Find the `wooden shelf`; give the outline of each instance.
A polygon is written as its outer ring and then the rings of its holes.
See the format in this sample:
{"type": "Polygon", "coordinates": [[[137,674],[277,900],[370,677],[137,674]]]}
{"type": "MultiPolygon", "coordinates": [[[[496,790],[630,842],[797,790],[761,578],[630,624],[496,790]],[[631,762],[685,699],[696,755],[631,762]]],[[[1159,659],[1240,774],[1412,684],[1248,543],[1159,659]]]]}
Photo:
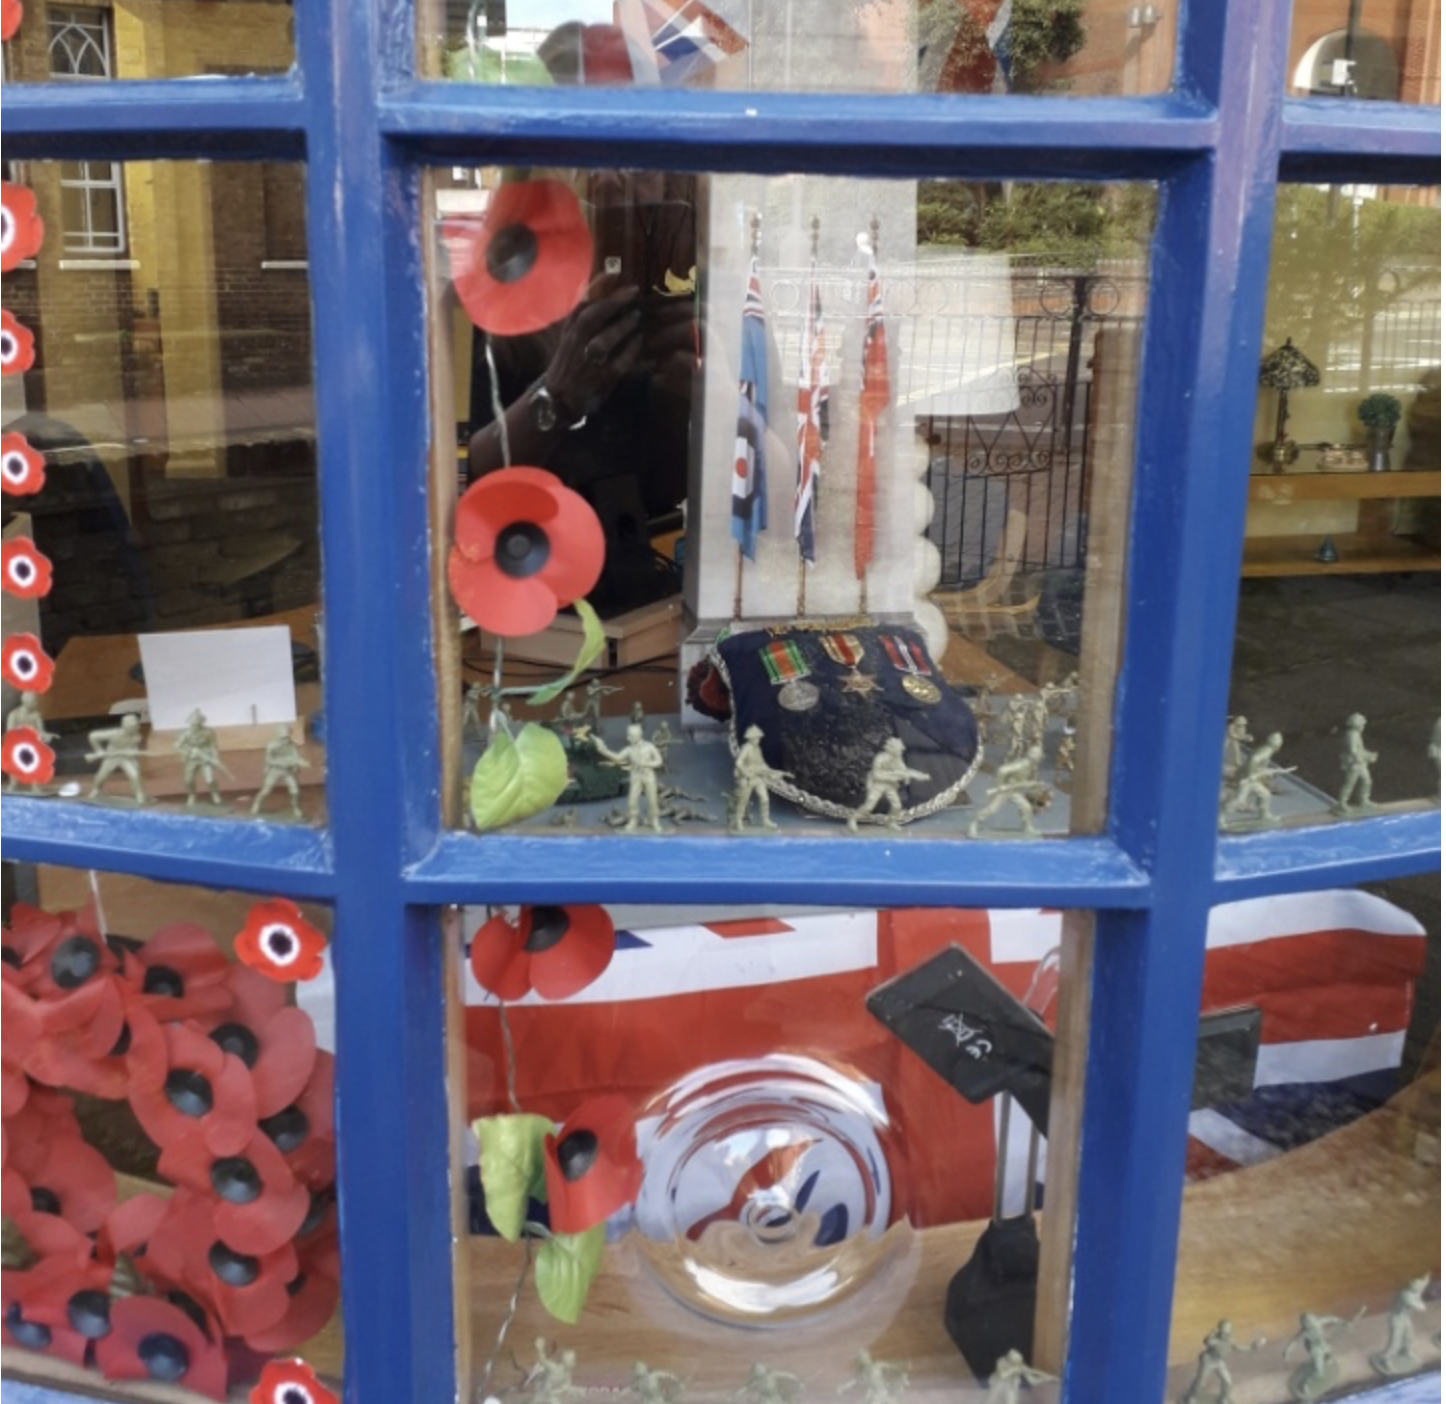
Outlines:
{"type": "Polygon", "coordinates": [[[1414,537],[1347,534],[1331,535],[1339,558],[1333,563],[1322,562],[1315,557],[1323,536],[1293,536],[1247,538],[1242,574],[1247,577],[1374,573],[1408,571],[1441,571],[1440,546],[1414,537]]]}

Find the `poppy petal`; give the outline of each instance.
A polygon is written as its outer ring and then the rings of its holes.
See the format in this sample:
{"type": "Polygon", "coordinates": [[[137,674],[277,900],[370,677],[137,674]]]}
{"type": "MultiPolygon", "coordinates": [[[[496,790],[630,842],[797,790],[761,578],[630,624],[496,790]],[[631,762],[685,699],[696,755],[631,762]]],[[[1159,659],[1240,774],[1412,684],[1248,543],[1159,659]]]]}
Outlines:
{"type": "Polygon", "coordinates": [[[0,767],[5,775],[20,783],[34,785],[46,784],[54,777],[55,753],[34,729],[26,727],[16,727],[5,734],[3,742],[0,746],[0,767]]]}
{"type": "Polygon", "coordinates": [[[249,910],[245,925],[234,942],[237,957],[250,968],[272,980],[287,982],[315,978],[324,967],[322,953],[326,945],[326,938],[318,929],[306,921],[296,904],[285,899],[272,899],[255,905],[249,910]]]}
{"type": "Polygon", "coordinates": [[[6,682],[22,691],[43,692],[49,688],[54,672],[54,661],[46,654],[38,639],[27,633],[17,633],[6,639],[0,652],[0,669],[6,682]]]}
{"type": "Polygon", "coordinates": [[[17,31],[23,17],[23,7],[18,0],[3,0],[3,6],[0,6],[0,41],[9,41],[17,31]]]}
{"type": "Polygon", "coordinates": [[[6,593],[19,598],[39,598],[49,593],[52,584],[53,570],[51,561],[26,538],[18,538],[0,545],[0,583],[6,593]]]}
{"type": "Polygon", "coordinates": [[[31,446],[23,434],[13,432],[0,435],[0,483],[5,493],[20,496],[37,494],[45,484],[44,457],[31,446]]]}
{"type": "Polygon", "coordinates": [[[560,607],[569,605],[594,588],[603,570],[606,546],[603,529],[596,512],[586,500],[571,490],[563,487],[556,490],[557,514],[547,526],[551,550],[537,577],[552,590],[560,607]]]}
{"type": "Polygon", "coordinates": [[[251,1349],[265,1353],[293,1349],[310,1340],[326,1327],[335,1312],[340,1295],[339,1284],[335,1276],[309,1269],[304,1263],[299,1286],[295,1287],[288,1312],[281,1321],[267,1329],[247,1334],[244,1340],[251,1349]]]}
{"type": "Polygon", "coordinates": [[[96,1363],[106,1378],[117,1381],[150,1379],[183,1384],[189,1389],[223,1401],[226,1397],[226,1359],[220,1342],[212,1343],[181,1307],[156,1297],[132,1296],[114,1301],[111,1308],[111,1331],[95,1344],[96,1363]]]}
{"type": "Polygon", "coordinates": [[[469,961],[473,975],[481,987],[501,1000],[514,1001],[523,998],[530,990],[529,970],[530,958],[523,950],[525,935],[520,925],[514,925],[504,914],[498,914],[487,921],[474,933],[469,950],[469,961]]]}
{"type": "Polygon", "coordinates": [[[0,374],[7,375],[22,373],[32,368],[34,360],[34,338],[32,333],[25,327],[7,310],[0,309],[0,374]]]}
{"type": "Polygon", "coordinates": [[[259,1379],[248,1396],[249,1404],[339,1404],[338,1396],[319,1382],[311,1366],[300,1358],[284,1361],[270,1361],[263,1368],[259,1379]]]}
{"type": "Polygon", "coordinates": [[[297,1099],[311,1075],[317,1053],[315,1028],[310,1016],[301,1008],[289,1007],[278,1012],[264,1028],[261,1049],[251,1070],[258,1117],[265,1117],[274,1114],[297,1099]]]}
{"type": "Polygon", "coordinates": [[[44,224],[36,212],[36,199],[34,193],[26,187],[5,181],[0,183],[0,249],[0,273],[12,272],[23,261],[32,257],[39,251],[44,239],[44,224]]]}
{"type": "Polygon", "coordinates": [[[636,1148],[636,1134],[632,1108],[624,1098],[609,1094],[592,1099],[578,1108],[555,1134],[544,1137],[544,1173],[548,1194],[549,1217],[554,1232],[581,1233],[605,1221],[612,1214],[635,1199],[641,1187],[642,1167],[636,1148]]]}
{"type": "Polygon", "coordinates": [[[572,996],[593,983],[606,970],[614,955],[616,942],[613,925],[605,909],[599,906],[574,905],[558,909],[566,915],[570,926],[564,936],[543,950],[533,952],[531,959],[531,980],[533,989],[545,999],[564,999],[572,996]]]}
{"type": "Polygon", "coordinates": [[[523,637],[538,633],[549,626],[558,613],[557,595],[537,576],[522,579],[506,576],[493,561],[471,562],[454,549],[448,560],[448,580],[452,595],[462,611],[488,632],[503,637],[523,637]]]}
{"type": "Polygon", "coordinates": [[[556,515],[558,509],[554,493],[562,485],[555,475],[540,469],[522,467],[504,469],[487,475],[469,487],[458,502],[454,526],[454,538],[457,548],[470,560],[483,560],[492,557],[497,534],[511,524],[521,521],[544,525],[556,515]]]}

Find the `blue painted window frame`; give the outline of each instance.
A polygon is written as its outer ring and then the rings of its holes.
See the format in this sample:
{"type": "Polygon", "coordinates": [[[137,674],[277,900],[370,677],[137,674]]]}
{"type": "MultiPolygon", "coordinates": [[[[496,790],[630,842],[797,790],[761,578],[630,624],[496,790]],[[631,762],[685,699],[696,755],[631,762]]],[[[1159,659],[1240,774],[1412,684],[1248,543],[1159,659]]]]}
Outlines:
{"type": "Polygon", "coordinates": [[[295,7],[299,68],[288,78],[9,87],[4,142],[9,158],[305,159],[327,626],[328,827],[321,831],[92,809],[6,796],[3,856],[330,902],[336,915],[339,1173],[348,1401],[381,1404],[455,1398],[452,1230],[439,909],[449,903],[528,900],[1070,905],[1098,914],[1066,1402],[1162,1398],[1193,1053],[1208,907],[1245,896],[1374,881],[1440,868],[1439,814],[1379,817],[1339,827],[1220,839],[1216,832],[1218,743],[1226,708],[1276,181],[1439,183],[1441,110],[1345,100],[1285,100],[1288,0],[1183,0],[1174,90],[1162,96],[1100,99],[485,89],[418,78],[411,0],[309,0],[295,7]],[[982,847],[942,841],[870,846],[868,864],[838,842],[671,839],[640,865],[615,840],[450,834],[440,826],[438,713],[429,615],[427,317],[420,197],[422,168],[452,162],[656,166],[685,170],[1157,181],[1161,192],[1141,381],[1123,658],[1107,828],[1100,837],[982,847]]]}

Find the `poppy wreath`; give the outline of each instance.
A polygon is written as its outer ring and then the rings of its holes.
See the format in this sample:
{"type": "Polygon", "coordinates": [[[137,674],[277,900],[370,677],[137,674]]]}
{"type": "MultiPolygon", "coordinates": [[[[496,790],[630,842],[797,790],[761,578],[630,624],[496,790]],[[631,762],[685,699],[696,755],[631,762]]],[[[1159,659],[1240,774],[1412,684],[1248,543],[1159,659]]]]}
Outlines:
{"type": "MultiPolygon", "coordinates": [[[[3,933],[0,1022],[0,1166],[5,1224],[0,1336],[5,1344],[95,1369],[108,1380],[170,1382],[216,1400],[255,1380],[252,1400],[335,1404],[337,1397],[291,1356],[330,1322],[340,1298],[334,1202],[333,1055],[317,1048],[312,1021],[273,974],[232,960],[206,928],[190,923],[168,924],[143,942],[102,931],[94,909],[50,912],[19,903],[3,933]],[[153,1187],[133,1193],[81,1129],[75,1095],[126,1105],[150,1144],[136,1146],[142,1164],[159,1154],[153,1187]]],[[[255,908],[282,920],[316,961],[325,940],[291,903],[262,902],[255,908]]]]}

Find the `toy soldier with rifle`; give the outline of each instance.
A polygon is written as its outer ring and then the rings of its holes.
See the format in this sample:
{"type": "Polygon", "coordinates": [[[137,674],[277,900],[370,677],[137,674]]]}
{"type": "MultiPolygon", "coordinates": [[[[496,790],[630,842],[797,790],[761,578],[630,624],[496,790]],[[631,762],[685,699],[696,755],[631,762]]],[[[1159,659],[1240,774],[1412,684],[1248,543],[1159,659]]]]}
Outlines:
{"type": "Polygon", "coordinates": [[[309,764],[292,738],[289,724],[281,724],[265,751],[263,784],[252,804],[251,814],[258,814],[265,799],[278,784],[284,785],[289,793],[291,811],[294,817],[302,818],[297,773],[309,764]]]}
{"type": "Polygon", "coordinates": [[[734,765],[735,786],[730,805],[729,832],[741,832],[751,826],[775,833],[779,826],[769,818],[770,795],[767,780],[788,778],[790,773],[772,768],[764,758],[761,747],[763,730],[755,724],[748,727],[734,765]],[[759,817],[757,826],[748,824],[749,809],[756,797],[759,817]]]}
{"type": "Polygon", "coordinates": [[[229,779],[235,779],[220,757],[218,741],[215,731],[207,726],[204,714],[198,709],[190,714],[187,729],[176,739],[175,748],[182,758],[183,766],[182,776],[187,795],[187,808],[194,807],[197,802],[197,781],[202,779],[209,790],[212,804],[219,806],[225,804],[215,784],[214,772],[218,770],[229,779]]]}
{"type": "Polygon", "coordinates": [[[873,812],[882,800],[887,806],[886,824],[890,827],[899,827],[899,816],[904,807],[900,795],[900,786],[911,780],[927,781],[931,778],[927,773],[909,767],[906,763],[904,742],[899,737],[890,737],[875,755],[871,764],[864,801],[849,817],[848,825],[850,832],[857,832],[859,819],[873,812]]]}
{"type": "Polygon", "coordinates": [[[121,771],[130,782],[135,803],[140,806],[149,802],[141,782],[139,761],[142,753],[142,742],[139,719],[133,712],[123,716],[120,727],[96,730],[88,734],[90,750],[84,758],[88,761],[99,761],[100,765],[89,792],[89,798],[98,798],[102,784],[117,770],[121,771]]]}

